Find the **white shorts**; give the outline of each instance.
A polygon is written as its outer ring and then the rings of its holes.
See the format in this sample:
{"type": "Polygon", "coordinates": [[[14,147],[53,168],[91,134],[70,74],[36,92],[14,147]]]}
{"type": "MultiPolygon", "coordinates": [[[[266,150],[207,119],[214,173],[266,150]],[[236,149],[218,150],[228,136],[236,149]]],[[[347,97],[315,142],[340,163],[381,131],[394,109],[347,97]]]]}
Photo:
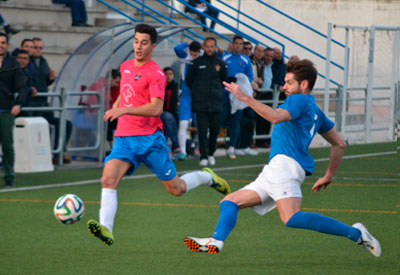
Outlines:
{"type": "Polygon", "coordinates": [[[276,207],[276,201],[280,199],[298,197],[302,198],[301,185],[305,178],[305,171],[295,159],[282,154],[278,154],[272,158],[268,165],[264,166],[263,170],[256,179],[256,180],[245,186],[241,189],[255,191],[260,197],[263,203],[252,207],[253,210],[260,215],[264,215],[272,210],[276,207]]]}

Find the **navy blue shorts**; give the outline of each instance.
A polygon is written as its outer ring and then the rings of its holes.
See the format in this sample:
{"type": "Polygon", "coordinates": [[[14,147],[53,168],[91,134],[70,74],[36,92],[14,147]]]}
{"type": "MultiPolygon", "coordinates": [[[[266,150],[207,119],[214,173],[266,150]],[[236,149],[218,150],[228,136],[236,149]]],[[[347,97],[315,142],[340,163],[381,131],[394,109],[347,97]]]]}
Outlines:
{"type": "Polygon", "coordinates": [[[160,180],[165,181],[173,179],[176,175],[176,169],[169,155],[169,149],[166,144],[166,140],[163,134],[158,130],[152,135],[116,137],[114,143],[111,153],[105,158],[104,165],[108,160],[117,159],[132,164],[132,167],[128,170],[127,175],[132,175],[141,163],[144,163],[160,180]]]}

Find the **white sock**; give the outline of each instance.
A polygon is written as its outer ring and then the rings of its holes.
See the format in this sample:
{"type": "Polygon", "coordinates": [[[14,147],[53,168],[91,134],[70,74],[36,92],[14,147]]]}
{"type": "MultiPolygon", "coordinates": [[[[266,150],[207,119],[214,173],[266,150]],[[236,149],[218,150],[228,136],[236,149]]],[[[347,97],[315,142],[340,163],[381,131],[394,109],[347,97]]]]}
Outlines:
{"type": "Polygon", "coordinates": [[[112,234],[114,220],[117,210],[117,190],[113,189],[104,188],[102,189],[101,200],[101,204],[99,213],[100,219],[100,224],[108,228],[112,234]]]}
{"type": "Polygon", "coordinates": [[[194,189],[200,185],[206,185],[211,186],[213,182],[211,174],[205,172],[201,172],[199,171],[197,172],[193,172],[182,175],[180,178],[185,181],[186,185],[186,192],[188,192],[193,189],[194,189]]]}
{"type": "Polygon", "coordinates": [[[189,121],[187,120],[182,120],[180,121],[179,122],[178,139],[181,152],[186,154],[186,149],[187,131],[189,121]]]}

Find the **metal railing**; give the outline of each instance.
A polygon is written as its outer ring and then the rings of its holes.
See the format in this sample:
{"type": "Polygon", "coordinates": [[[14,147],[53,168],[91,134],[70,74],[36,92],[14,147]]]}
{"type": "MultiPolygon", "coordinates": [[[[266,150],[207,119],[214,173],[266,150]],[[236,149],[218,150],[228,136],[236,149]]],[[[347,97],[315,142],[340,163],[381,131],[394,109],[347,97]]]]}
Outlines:
{"type": "MultiPolygon", "coordinates": [[[[277,44],[282,48],[283,56],[289,58],[285,53],[285,45],[268,35],[263,31],[246,23],[239,19],[240,14],[264,29],[274,33],[293,44],[320,58],[342,70],[344,70],[343,66],[317,52],[297,41],[257,20],[240,10],[240,0],[238,0],[238,9],[235,8],[221,0],[215,0],[220,3],[238,14],[236,19],[230,14],[214,6],[211,7],[216,10],[221,14],[237,23],[236,27],[225,22],[217,18],[212,17],[205,13],[197,11],[192,13],[197,14],[217,23],[233,33],[241,36],[255,44],[260,44],[268,46],[268,44],[253,37],[246,31],[239,30],[239,25],[244,26],[248,29],[264,38],[277,44]]],[[[174,3],[175,1],[189,9],[194,9],[186,0],[174,0],[170,4],[162,0],[153,0],[164,6],[170,10],[169,17],[156,10],[145,3],[145,0],[120,0],[124,3],[135,9],[140,13],[141,19],[138,20],[119,10],[103,0],[95,0],[134,22],[143,22],[145,14],[160,24],[167,24],[182,25],[173,19],[173,12],[178,14],[224,39],[230,42],[230,38],[210,28],[193,17],[177,9],[174,3]],[[160,18],[164,19],[165,21],[161,20],[160,18]],[[137,4],[136,6],[132,2],[137,4]]],[[[261,0],[256,0],[259,4],[274,11],[288,19],[313,32],[325,39],[329,38],[328,36],[296,19],[261,0]]],[[[188,35],[184,31],[184,35],[190,39],[197,40],[193,37],[203,40],[206,38],[189,29],[185,30],[192,35],[188,35]]],[[[328,81],[339,87],[341,84],[329,78],[328,81]]],[[[332,39],[332,42],[342,47],[345,46],[341,43],[332,39]]],[[[209,3],[203,0],[199,0],[208,6],[212,6],[209,3]]],[[[318,73],[319,76],[326,79],[325,75],[318,73]]]]}
{"type": "MultiPolygon", "coordinates": [[[[21,111],[36,113],[51,112],[59,112],[59,119],[58,123],[59,130],[58,143],[57,147],[51,150],[52,154],[58,154],[58,164],[62,166],[64,157],[64,152],[93,151],[98,151],[98,159],[100,163],[104,156],[104,124],[103,120],[104,110],[104,97],[100,96],[99,91],[70,92],[66,92],[62,88],[60,93],[38,93],[36,97],[55,97],[59,99],[59,107],[48,106],[42,107],[22,107],[21,111]],[[97,115],[97,127],[96,142],[94,146],[74,147],[69,147],[66,143],[66,130],[67,112],[72,110],[98,110],[97,115]],[[65,105],[68,101],[69,97],[73,97],[76,96],[95,96],[98,104],[87,106],[80,105],[70,106],[65,105]]],[[[104,92],[104,88],[101,91],[102,94],[104,92]]]]}

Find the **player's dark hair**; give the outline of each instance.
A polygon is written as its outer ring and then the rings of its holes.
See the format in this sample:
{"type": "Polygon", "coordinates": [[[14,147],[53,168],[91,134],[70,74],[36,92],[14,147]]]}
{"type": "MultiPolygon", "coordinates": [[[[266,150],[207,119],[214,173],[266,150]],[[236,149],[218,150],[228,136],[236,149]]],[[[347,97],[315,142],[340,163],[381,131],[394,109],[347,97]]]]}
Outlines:
{"type": "Polygon", "coordinates": [[[19,49],[17,53],[16,52],[16,56],[20,55],[21,54],[27,54],[29,57],[29,52],[27,50],[19,49]]]}
{"type": "Polygon", "coordinates": [[[201,44],[199,42],[195,41],[194,41],[190,43],[189,48],[190,51],[199,52],[200,52],[201,48],[201,44]]]}
{"type": "Polygon", "coordinates": [[[26,42],[33,42],[33,40],[29,38],[24,38],[26,39],[23,39],[20,45],[21,45],[22,48],[23,46],[26,42]]]}
{"type": "Polygon", "coordinates": [[[174,71],[172,67],[166,67],[162,70],[166,73],[168,71],[172,71],[174,74],[174,71]]]}
{"type": "Polygon", "coordinates": [[[204,45],[206,42],[207,41],[214,41],[216,46],[217,42],[215,38],[213,37],[207,37],[204,41],[204,45]]]}
{"type": "Polygon", "coordinates": [[[304,80],[308,80],[308,87],[311,92],[313,88],[317,78],[317,70],[314,65],[313,62],[307,59],[304,59],[297,62],[289,62],[287,65],[286,73],[291,73],[294,75],[294,79],[300,83],[304,80]]]}
{"type": "Polygon", "coordinates": [[[157,38],[158,36],[157,32],[155,28],[149,25],[145,24],[137,24],[135,28],[135,33],[149,34],[152,44],[156,43],[157,42],[157,38]]]}
{"type": "Polygon", "coordinates": [[[118,78],[116,77],[121,77],[120,71],[117,69],[112,69],[111,72],[111,77],[114,79],[118,78]]]}
{"type": "Polygon", "coordinates": [[[235,40],[244,40],[242,36],[236,35],[235,35],[232,40],[232,42],[235,42],[235,40]]]}
{"type": "Polygon", "coordinates": [[[9,43],[9,39],[7,35],[4,33],[0,32],[0,37],[5,37],[6,39],[6,43],[8,44],[9,43]]]}
{"type": "Polygon", "coordinates": [[[266,51],[273,51],[273,48],[267,47],[264,49],[264,53],[266,51]]]}

